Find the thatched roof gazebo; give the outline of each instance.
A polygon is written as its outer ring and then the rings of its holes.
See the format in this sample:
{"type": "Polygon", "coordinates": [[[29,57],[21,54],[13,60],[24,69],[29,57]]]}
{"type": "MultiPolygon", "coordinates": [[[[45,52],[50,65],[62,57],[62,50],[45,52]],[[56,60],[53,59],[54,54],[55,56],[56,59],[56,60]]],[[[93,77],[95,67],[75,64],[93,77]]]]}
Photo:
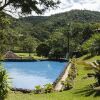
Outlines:
{"type": "Polygon", "coordinates": [[[6,52],[5,56],[4,54],[5,59],[20,59],[22,58],[16,55],[16,54],[11,51],[7,51],[9,52],[6,52]]]}

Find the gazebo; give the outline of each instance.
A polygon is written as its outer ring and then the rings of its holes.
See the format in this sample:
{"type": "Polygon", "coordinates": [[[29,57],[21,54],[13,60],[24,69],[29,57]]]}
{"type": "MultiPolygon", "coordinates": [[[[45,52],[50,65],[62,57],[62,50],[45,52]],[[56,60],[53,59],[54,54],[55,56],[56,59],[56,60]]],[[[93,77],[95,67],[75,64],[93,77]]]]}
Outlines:
{"type": "Polygon", "coordinates": [[[5,55],[4,54],[5,59],[9,59],[7,60],[12,59],[20,59],[22,58],[16,55],[16,54],[11,51],[7,51],[5,55]]]}

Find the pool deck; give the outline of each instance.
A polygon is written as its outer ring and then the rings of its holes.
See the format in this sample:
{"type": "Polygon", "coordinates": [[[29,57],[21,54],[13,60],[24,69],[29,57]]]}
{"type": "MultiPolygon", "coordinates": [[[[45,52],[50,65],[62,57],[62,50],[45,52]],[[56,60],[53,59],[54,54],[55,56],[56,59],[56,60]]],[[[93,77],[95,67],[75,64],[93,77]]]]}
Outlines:
{"type": "Polygon", "coordinates": [[[63,81],[65,81],[68,76],[69,71],[71,66],[71,63],[69,63],[65,70],[65,72],[62,76],[60,80],[56,83],[54,90],[56,91],[60,91],[61,90],[63,85],[60,83],[63,81]]]}

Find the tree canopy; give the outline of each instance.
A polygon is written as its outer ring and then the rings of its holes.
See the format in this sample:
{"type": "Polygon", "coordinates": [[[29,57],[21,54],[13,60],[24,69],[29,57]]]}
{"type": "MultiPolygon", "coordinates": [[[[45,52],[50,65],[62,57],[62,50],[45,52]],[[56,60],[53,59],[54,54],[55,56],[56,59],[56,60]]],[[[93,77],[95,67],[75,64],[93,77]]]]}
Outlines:
{"type": "MultiPolygon", "coordinates": [[[[5,51],[11,50],[14,52],[29,52],[29,53],[33,52],[36,54],[44,56],[53,56],[53,58],[60,58],[65,57],[67,52],[68,52],[68,33],[69,35],[69,47],[70,55],[76,54],[81,55],[79,54],[89,53],[90,51],[90,49],[96,51],[98,50],[99,51],[95,53],[98,54],[100,54],[99,52],[100,50],[99,46],[100,42],[99,40],[100,38],[97,40],[92,42],[92,39],[93,41],[95,35],[93,34],[96,34],[96,37],[99,37],[100,19],[100,12],[90,11],[84,10],[86,11],[79,10],[75,10],[73,11],[67,12],[50,16],[31,16],[17,19],[13,18],[12,17],[2,13],[0,13],[2,17],[0,17],[0,26],[0,51],[3,51],[2,55],[5,51]],[[10,24],[9,25],[9,20],[4,20],[8,17],[11,21],[12,19],[12,23],[10,24]],[[68,23],[72,23],[71,24],[69,29],[68,23]],[[91,19],[87,17],[91,17],[92,15],[92,18],[91,19]],[[83,15],[85,14],[86,16],[83,15]],[[84,22],[83,20],[84,18],[84,22]],[[94,47],[95,45],[95,49],[94,47]]],[[[92,51],[91,52],[93,55],[92,51]]]]}
{"type": "Polygon", "coordinates": [[[41,14],[47,10],[47,9],[52,8],[58,7],[56,6],[60,3],[59,0],[1,0],[0,5],[0,11],[4,10],[7,6],[11,6],[16,9],[20,8],[21,9],[21,13],[27,14],[31,14],[32,11],[34,11],[38,14],[41,14]]]}

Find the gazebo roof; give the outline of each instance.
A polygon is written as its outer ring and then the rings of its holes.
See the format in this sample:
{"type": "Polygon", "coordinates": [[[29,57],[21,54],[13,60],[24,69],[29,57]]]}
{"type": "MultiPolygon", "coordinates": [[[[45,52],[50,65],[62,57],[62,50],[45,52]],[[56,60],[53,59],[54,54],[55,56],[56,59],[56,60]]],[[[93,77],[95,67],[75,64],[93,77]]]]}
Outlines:
{"type": "Polygon", "coordinates": [[[11,51],[7,51],[5,55],[3,56],[7,59],[19,59],[20,57],[16,55],[16,54],[11,51]]]}

